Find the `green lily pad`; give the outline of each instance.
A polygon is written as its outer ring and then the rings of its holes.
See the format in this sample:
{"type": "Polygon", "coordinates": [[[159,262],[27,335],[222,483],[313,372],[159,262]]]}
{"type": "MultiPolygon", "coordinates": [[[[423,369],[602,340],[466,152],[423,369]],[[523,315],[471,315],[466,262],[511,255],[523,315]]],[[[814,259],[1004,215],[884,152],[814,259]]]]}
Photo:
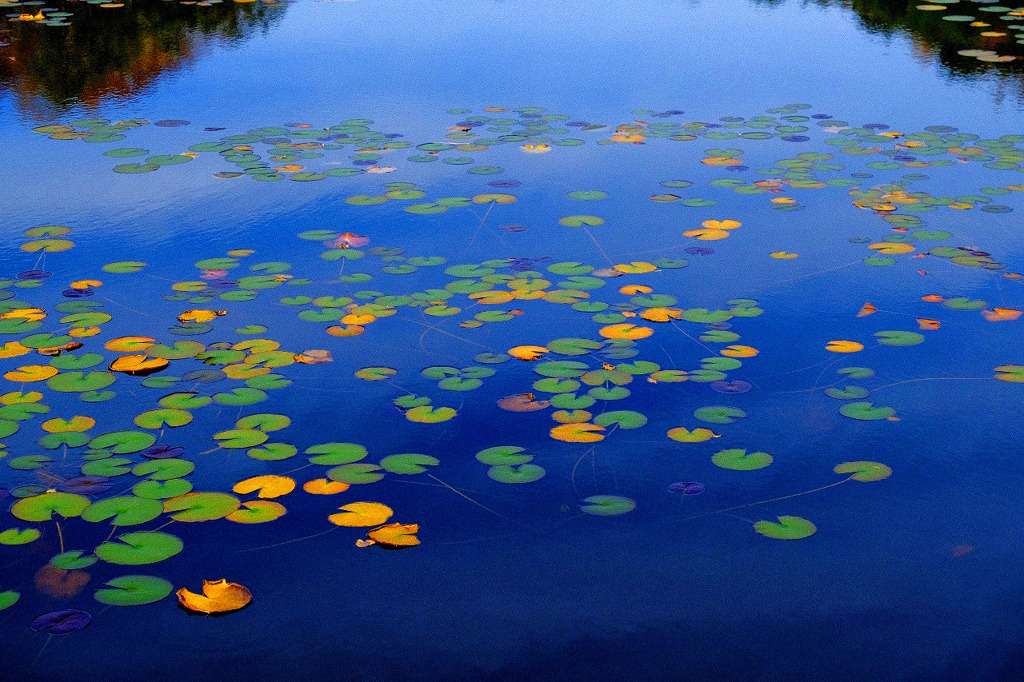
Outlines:
{"type": "Polygon", "coordinates": [[[555,395],[551,398],[550,403],[553,407],[564,409],[584,409],[593,406],[597,400],[594,397],[587,395],[578,396],[573,393],[565,393],[555,395]]]}
{"type": "Polygon", "coordinates": [[[594,417],[593,423],[605,427],[617,424],[620,429],[635,429],[644,426],[648,421],[646,416],[638,412],[623,410],[621,411],[612,411],[604,412],[594,417]]]}
{"type": "Polygon", "coordinates": [[[89,447],[95,450],[107,449],[116,454],[132,454],[148,448],[156,442],[156,436],[150,433],[135,431],[117,431],[100,435],[90,440],[89,447]]]}
{"type": "Polygon", "coordinates": [[[95,592],[94,598],[101,603],[113,606],[136,606],[154,603],[163,599],[170,595],[173,590],[173,586],[169,581],[155,576],[135,575],[125,575],[113,579],[105,583],[109,589],[100,589],[95,592]]]}
{"type": "Polygon", "coordinates": [[[140,477],[147,477],[151,480],[161,481],[184,477],[193,472],[195,468],[194,463],[188,460],[173,458],[167,458],[147,461],[137,465],[131,470],[134,475],[140,477]]]}
{"type": "Polygon", "coordinates": [[[171,515],[171,519],[182,522],[202,522],[224,518],[239,508],[241,502],[235,497],[226,493],[212,492],[195,492],[168,499],[162,504],[165,513],[178,512],[171,515]]]}
{"type": "Polygon", "coordinates": [[[197,341],[181,340],[170,345],[160,344],[153,345],[146,349],[146,354],[152,357],[170,360],[186,359],[195,357],[205,350],[205,345],[197,341]]]}
{"type": "Polygon", "coordinates": [[[193,419],[192,414],[184,410],[164,408],[162,409],[156,409],[144,412],[135,417],[134,422],[137,426],[148,429],[159,430],[167,427],[171,428],[183,426],[190,423],[193,419]]]}
{"type": "Polygon", "coordinates": [[[410,421],[421,423],[438,423],[450,420],[456,416],[457,412],[453,408],[447,407],[443,407],[433,408],[429,406],[419,406],[406,411],[405,416],[410,421]]]}
{"type": "Polygon", "coordinates": [[[845,375],[852,379],[863,379],[872,377],[875,373],[873,369],[860,367],[846,367],[837,370],[837,374],[845,375]]]}
{"type": "Polygon", "coordinates": [[[94,550],[95,555],[102,560],[112,564],[125,565],[145,565],[159,562],[176,555],[182,551],[183,543],[178,537],[166,533],[154,531],[123,534],[114,541],[104,542],[94,550]]]}
{"type": "Polygon", "coordinates": [[[0,532],[0,545],[4,545],[13,546],[27,544],[36,540],[42,535],[40,530],[33,528],[21,529],[15,528],[11,528],[0,532]]]}
{"type": "Polygon", "coordinates": [[[303,453],[310,456],[309,461],[314,464],[329,465],[333,466],[347,464],[360,461],[367,456],[367,449],[361,445],[350,443],[326,443],[309,447],[303,453]]]}
{"type": "Polygon", "coordinates": [[[425,466],[435,466],[439,464],[439,460],[430,456],[419,454],[397,454],[384,457],[380,462],[381,468],[391,473],[400,474],[416,474],[426,472],[425,466]]]}
{"type": "Polygon", "coordinates": [[[732,318],[733,314],[724,310],[719,310],[711,311],[702,308],[686,309],[681,313],[681,319],[690,322],[708,324],[712,324],[726,321],[732,318]]]}
{"type": "Polygon", "coordinates": [[[710,406],[700,408],[694,411],[694,416],[698,419],[707,423],[720,424],[727,424],[732,423],[739,418],[743,418],[747,416],[745,412],[737,408],[725,406],[710,406]]]}
{"type": "Polygon", "coordinates": [[[32,522],[52,521],[53,512],[64,518],[78,517],[92,502],[87,497],[75,494],[58,492],[48,492],[43,494],[18,500],[11,508],[11,514],[20,520],[32,522]]]}
{"type": "Polygon", "coordinates": [[[924,336],[916,332],[900,331],[881,331],[875,333],[874,336],[879,339],[879,344],[891,346],[907,346],[919,344],[924,341],[924,336]]]}
{"type": "Polygon", "coordinates": [[[619,496],[609,495],[595,495],[583,499],[584,504],[579,507],[584,513],[601,516],[615,516],[627,513],[635,509],[636,503],[631,499],[619,496]]]}
{"type": "MultiPolygon", "coordinates": [[[[619,386],[611,388],[597,387],[590,389],[587,393],[592,399],[609,401],[620,400],[632,395],[629,389],[619,386]]],[[[555,407],[561,407],[559,404],[555,407]]]]}
{"type": "Polygon", "coordinates": [[[859,482],[871,482],[886,479],[892,474],[892,469],[886,465],[881,463],[869,461],[853,461],[841,463],[834,468],[835,473],[842,474],[854,474],[850,477],[859,482]]]}
{"type": "Polygon", "coordinates": [[[0,592],[0,611],[4,610],[12,606],[18,602],[21,594],[13,590],[8,590],[6,591],[0,592]]]}
{"type": "Polygon", "coordinates": [[[291,424],[291,419],[284,415],[263,413],[246,416],[240,419],[236,423],[236,428],[243,429],[253,429],[262,431],[266,433],[283,429],[287,427],[291,424]]]}
{"type": "Polygon", "coordinates": [[[365,367],[355,372],[354,375],[357,378],[369,381],[377,381],[386,380],[398,373],[397,370],[389,367],[365,367]]]}
{"type": "Polygon", "coordinates": [[[166,395],[157,402],[163,407],[174,410],[187,410],[196,409],[208,405],[212,402],[212,398],[195,392],[177,392],[166,395]]]}
{"type": "Polygon", "coordinates": [[[27,455],[13,458],[7,461],[8,466],[15,470],[28,471],[42,468],[53,462],[53,458],[46,455],[27,455]]]}
{"type": "Polygon", "coordinates": [[[167,499],[184,495],[192,491],[193,486],[191,482],[183,479],[173,479],[163,482],[151,480],[147,480],[134,485],[131,492],[137,497],[156,500],[167,499]]]}
{"type": "Polygon", "coordinates": [[[123,496],[104,499],[92,504],[82,512],[81,518],[87,522],[96,523],[110,519],[112,525],[123,526],[138,525],[152,520],[163,514],[163,506],[158,500],[131,496],[123,496]]]}
{"type": "Polygon", "coordinates": [[[825,390],[825,394],[830,397],[841,400],[856,400],[866,398],[870,393],[870,391],[860,386],[848,386],[843,389],[833,387],[825,390]]]}
{"type": "Polygon", "coordinates": [[[503,466],[501,465],[513,466],[527,463],[534,459],[532,455],[517,454],[525,451],[524,448],[516,446],[496,446],[482,450],[476,454],[476,459],[482,463],[494,466],[503,466]]]}
{"type": "Polygon", "coordinates": [[[383,469],[379,466],[368,463],[342,464],[329,470],[326,475],[333,481],[350,484],[366,484],[375,482],[383,478],[383,474],[375,473],[383,469]]]}
{"type": "Polygon", "coordinates": [[[559,224],[570,227],[595,226],[599,226],[605,223],[604,219],[596,216],[588,215],[572,215],[561,218],[559,224]]]}
{"type": "Polygon", "coordinates": [[[778,516],[778,523],[763,520],[754,523],[754,530],[762,535],[770,538],[786,540],[795,540],[807,538],[816,533],[816,526],[805,518],[793,516],[778,516]]]}
{"type": "Polygon", "coordinates": [[[773,461],[772,455],[762,452],[755,452],[748,454],[746,450],[742,449],[727,449],[717,452],[712,458],[712,462],[716,465],[722,468],[737,470],[756,470],[769,466],[773,461]]]}
{"type": "Polygon", "coordinates": [[[219,404],[235,406],[244,406],[254,404],[262,401],[266,399],[267,395],[263,390],[247,387],[245,388],[235,388],[230,391],[218,393],[213,396],[213,400],[219,404]]]}
{"type": "Polygon", "coordinates": [[[871,402],[861,402],[847,403],[841,406],[839,411],[842,415],[853,419],[866,421],[886,419],[895,415],[896,411],[890,407],[874,407],[871,402]]]}
{"type": "Polygon", "coordinates": [[[65,372],[56,375],[47,380],[47,385],[54,391],[69,393],[82,393],[90,391],[99,391],[111,385],[116,379],[111,372],[97,370],[87,373],[79,371],[65,372]]]}
{"type": "Polygon", "coordinates": [[[233,429],[215,433],[213,437],[220,447],[226,449],[248,449],[262,444],[268,440],[269,436],[261,431],[249,429],[233,429]]]}
{"type": "Polygon", "coordinates": [[[84,551],[80,550],[73,550],[56,555],[50,559],[49,563],[56,568],[70,571],[73,570],[84,569],[94,564],[99,560],[94,556],[83,556],[84,551]]]}
{"type": "Polygon", "coordinates": [[[80,469],[83,475],[114,477],[126,474],[130,472],[131,460],[123,457],[109,457],[88,462],[82,465],[80,469]]]}
{"type": "Polygon", "coordinates": [[[101,269],[105,272],[117,274],[129,274],[139,272],[146,266],[146,262],[136,261],[119,261],[106,264],[101,269]]]}
{"type": "Polygon", "coordinates": [[[544,476],[547,472],[541,467],[534,464],[525,463],[517,466],[507,465],[498,465],[492,466],[488,469],[487,473],[490,478],[498,482],[514,484],[530,483],[538,480],[544,476]]]}
{"type": "Polygon", "coordinates": [[[103,362],[104,360],[103,356],[95,353],[86,353],[81,356],[77,356],[70,354],[65,354],[52,358],[48,364],[60,370],[81,370],[93,367],[103,362]]]}

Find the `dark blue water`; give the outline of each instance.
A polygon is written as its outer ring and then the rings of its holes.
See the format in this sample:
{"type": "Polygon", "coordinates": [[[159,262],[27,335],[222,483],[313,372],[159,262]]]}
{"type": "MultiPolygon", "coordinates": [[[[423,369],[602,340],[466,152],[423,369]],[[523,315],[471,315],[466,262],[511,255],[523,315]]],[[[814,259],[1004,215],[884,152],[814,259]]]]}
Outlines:
{"type": "MultiPolygon", "coordinates": [[[[1021,364],[1021,135],[1017,66],[955,54],[999,42],[1000,54],[1014,54],[1014,43],[901,3],[561,3],[469,2],[458,6],[360,1],[230,7],[171,6],[155,59],[140,60],[145,30],[111,25],[124,42],[81,81],[59,73],[74,46],[43,41],[65,27],[15,23],[0,99],[4,192],[0,314],[38,306],[48,314],[37,329],[10,328],[0,345],[75,328],[68,303],[88,302],[112,317],[53,362],[98,352],[100,373],[120,354],[104,345],[127,334],[225,349],[251,339],[271,339],[291,356],[260,401],[239,406],[224,396],[247,379],[157,381],[245,362],[230,353],[216,365],[185,357],[147,378],[114,372],[108,400],[5,377],[0,396],[37,389],[49,411],[16,422],[0,454],[0,529],[37,528],[37,541],[0,547],[0,591],[20,594],[1,614],[3,679],[900,679],[1016,679],[1022,675],[1018,469],[1020,390],[1011,367],[1021,364]],[[89,471],[94,446],[45,448],[43,422],[77,415],[96,419],[88,437],[123,430],[149,432],[194,464],[193,491],[227,493],[253,475],[288,475],[298,487],[276,499],[288,513],[268,523],[168,522],[172,511],[130,528],[83,520],[26,521],[13,504],[89,471]],[[105,582],[123,575],[148,575],[191,590],[221,577],[248,587],[254,598],[244,609],[216,617],[190,614],[170,596],[145,606],[106,606],[94,596],[105,582]],[[309,495],[301,486],[333,468],[308,462],[305,448],[334,441],[361,444],[374,465],[387,455],[416,452],[440,461],[421,473],[394,473],[334,495],[309,495]],[[579,361],[627,386],[572,415],[502,410],[497,400],[524,393],[551,400],[539,371],[551,360],[579,361]],[[46,566],[64,550],[91,552],[111,535],[159,529],[183,540],[184,550],[164,561],[128,566],[102,560],[66,573],[46,566]],[[335,527],[327,517],[358,500],[382,503],[395,512],[388,522],[418,524],[419,545],[398,550],[355,546],[372,528],[335,527]],[[245,448],[218,448],[213,436],[252,414],[286,415],[291,425],[266,435],[298,452],[277,462],[252,458],[245,448]],[[500,483],[474,455],[499,445],[521,446],[545,474],[529,484],[500,483]],[[133,420],[178,390],[218,397],[180,428],[149,429],[133,420]],[[565,442],[550,435],[562,418],[596,423],[624,409],[639,428],[608,427],[598,443],[565,442]],[[29,628],[36,616],[63,608],[91,613],[87,628],[53,637],[29,628]],[[472,390],[447,390],[421,371],[435,366],[492,368],[472,390]],[[27,252],[25,229],[67,225],[73,249],[27,252]],[[413,422],[401,397],[412,394],[458,412],[438,424],[413,422]],[[812,522],[814,534],[786,541],[758,533],[783,515],[812,522]],[[485,304],[467,297],[473,284],[484,290],[577,291],[485,304]],[[848,480],[833,467],[859,461],[883,463],[893,475],[874,481],[848,480]],[[715,454],[732,448],[771,454],[770,466],[739,471],[715,454]],[[585,513],[593,494],[628,499],[620,516],[585,513]],[[708,423],[693,413],[710,405],[743,411],[732,423],[708,423]],[[678,427],[712,429],[718,438],[686,444],[666,435],[678,427]],[[356,336],[335,336],[345,314],[377,316],[356,336]],[[520,345],[549,347],[540,361],[492,358],[520,345]],[[741,224],[710,241],[682,234],[727,219],[741,224]],[[187,310],[225,311],[202,328],[177,322],[187,310]],[[618,323],[651,330],[633,342],[608,340],[618,323]],[[590,352],[566,356],[562,337],[596,341],[590,352]],[[326,244],[344,233],[369,238],[341,251],[326,244]],[[354,376],[368,366],[396,370],[380,382],[354,376]],[[330,363],[291,363],[311,350],[330,351],[330,363]],[[88,297],[66,297],[72,282],[95,279],[88,297]],[[139,273],[104,271],[119,260],[147,263],[139,273]],[[559,223],[574,214],[604,219],[590,228],[559,223]],[[870,421],[844,403],[887,408],[870,421]],[[829,352],[836,339],[863,344],[856,353],[829,352]],[[649,307],[669,308],[668,323],[643,319],[649,307]],[[704,484],[700,495],[668,490],[680,481],[704,484]],[[836,373],[846,367],[870,368],[864,379],[836,373]],[[672,298],[644,300],[632,284],[672,298]],[[33,269],[53,273],[36,288],[33,269]],[[824,393],[853,386],[845,400],[824,393]]],[[[103,31],[103,17],[153,8],[68,6],[74,26],[103,31]]],[[[118,471],[89,502],[127,494],[143,477],[118,471]]],[[[1,360],[2,374],[53,359],[30,350],[1,360]]],[[[574,393],[616,385],[597,378],[574,393]]],[[[82,54],[98,49],[78,32],[82,54]]]]}

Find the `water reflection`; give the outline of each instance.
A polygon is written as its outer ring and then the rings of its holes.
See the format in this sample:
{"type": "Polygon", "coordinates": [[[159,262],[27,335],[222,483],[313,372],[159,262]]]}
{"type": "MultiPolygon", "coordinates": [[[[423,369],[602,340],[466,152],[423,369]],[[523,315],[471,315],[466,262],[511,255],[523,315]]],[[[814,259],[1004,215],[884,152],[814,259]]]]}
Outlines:
{"type": "MultiPolygon", "coordinates": [[[[164,73],[175,71],[195,60],[214,44],[231,45],[267,31],[284,15],[284,4],[246,3],[207,3],[130,0],[122,7],[106,7],[69,0],[60,0],[45,7],[70,15],[61,20],[71,25],[64,27],[12,19],[0,28],[0,43],[10,43],[0,49],[0,95],[12,94],[19,110],[35,118],[47,118],[79,104],[94,107],[106,98],[127,99],[143,92],[164,73]]],[[[41,7],[0,2],[4,14],[37,13],[41,7]]]]}
{"type": "MultiPolygon", "coordinates": [[[[911,38],[917,54],[927,61],[938,61],[946,72],[954,77],[973,78],[985,75],[997,75],[1016,83],[1018,91],[1024,91],[1024,81],[1021,76],[1024,66],[1024,28],[1024,13],[995,4],[996,0],[952,1],[944,5],[937,0],[800,0],[804,5],[824,7],[842,7],[855,12],[862,27],[872,34],[888,36],[903,34],[911,38]],[[978,55],[960,54],[965,51],[992,53],[978,55]],[[1001,57],[1006,61],[987,61],[1001,57]]],[[[751,0],[756,5],[780,5],[790,0],[751,0]]]]}

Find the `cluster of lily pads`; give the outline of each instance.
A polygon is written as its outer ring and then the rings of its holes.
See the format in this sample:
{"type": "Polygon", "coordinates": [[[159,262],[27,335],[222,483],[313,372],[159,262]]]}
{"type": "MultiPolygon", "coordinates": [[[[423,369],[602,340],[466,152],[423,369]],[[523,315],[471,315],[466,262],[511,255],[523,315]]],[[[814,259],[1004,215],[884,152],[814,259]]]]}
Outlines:
{"type": "MultiPolygon", "coordinates": [[[[8,467],[0,497],[12,497],[9,523],[0,522],[0,545],[11,547],[39,542],[55,550],[33,579],[39,592],[68,599],[85,587],[84,571],[93,566],[146,566],[172,558],[186,549],[180,536],[161,530],[171,523],[224,522],[253,525],[278,521],[305,492],[313,501],[403,476],[421,476],[451,489],[438,475],[445,463],[430,452],[374,453],[358,442],[307,442],[287,414],[248,411],[276,391],[293,392],[298,369],[316,376],[337,357],[349,359],[356,337],[386,339],[408,324],[473,347],[473,355],[413,371],[382,365],[360,367],[352,378],[378,386],[414,430],[440,429],[459,416],[465,401],[499,380],[520,388],[482,403],[526,425],[548,417],[546,447],[502,439],[475,453],[449,453],[484,464],[484,482],[516,486],[544,480],[550,446],[586,456],[603,441],[650,425],[640,407],[654,397],[675,404],[685,395],[701,402],[661,437],[665,445],[686,450],[723,437],[709,462],[738,476],[774,465],[777,456],[732,442],[731,428],[748,413],[723,397],[755,389],[754,381],[738,373],[762,354],[739,333],[766,311],[755,298],[728,299],[715,309],[685,305],[687,293],[657,276],[692,266],[686,257],[598,262],[513,257],[450,263],[448,255],[407,253],[405,247],[373,244],[395,240],[374,217],[380,206],[398,202],[414,220],[439,221],[472,214],[481,226],[518,201],[516,180],[485,180],[489,189],[465,196],[433,196],[412,182],[383,182],[379,193],[351,195],[344,200],[362,234],[315,226],[296,235],[294,262],[258,260],[252,249],[234,249],[197,260],[194,274],[170,277],[164,299],[176,308],[174,315],[142,319],[106,305],[143,278],[170,274],[142,260],[118,260],[72,280],[58,275],[75,244],[66,225],[30,226],[20,249],[38,258],[33,267],[0,279],[0,353],[6,390],[0,391],[0,457],[8,467]],[[317,331],[320,348],[286,350],[274,337],[273,322],[235,324],[249,310],[270,307],[294,312],[295,323],[317,331]],[[213,453],[261,466],[226,490],[194,490],[194,471],[213,453]],[[554,309],[577,335],[554,338],[519,322],[544,318],[554,309]],[[104,522],[112,527],[110,538],[87,547],[64,546],[104,522]],[[88,406],[109,401],[131,424],[100,418],[88,406]],[[115,314],[130,321],[135,334],[107,332],[115,314]],[[296,457],[313,471],[301,482],[291,475],[296,457]],[[529,342],[504,343],[505,333],[529,333],[529,342]],[[213,412],[218,407],[238,408],[229,418],[213,412]]],[[[1012,195],[1024,185],[991,186],[962,196],[937,196],[912,187],[928,177],[915,172],[881,183],[871,173],[978,163],[992,171],[1021,170],[1020,135],[985,140],[941,125],[906,134],[876,123],[855,127],[824,114],[805,114],[806,105],[788,105],[751,118],[723,117],[719,123],[670,121],[682,112],[637,110],[633,122],[610,127],[530,108],[489,107],[481,116],[464,109],[441,141],[420,143],[408,162],[467,166],[474,176],[504,172],[465,155],[508,144],[534,156],[585,143],[585,133],[605,145],[706,140],[808,142],[815,126],[835,152],[865,162],[865,170],[847,174],[831,152],[802,152],[755,171],[761,179],[744,181],[746,151],[737,147],[705,149],[697,168],[726,175],[707,183],[740,195],[765,195],[767,207],[784,212],[801,210],[806,191],[836,188],[847,193],[855,210],[872,212],[885,234],[855,237],[868,267],[898,267],[919,258],[930,267],[988,271],[1005,281],[1023,278],[974,245],[954,242],[952,229],[929,229],[920,213],[1010,212],[991,197],[1012,195]]],[[[160,156],[137,147],[112,149],[106,156],[142,159],[114,169],[131,175],[191,163],[209,153],[236,167],[218,176],[305,180],[396,172],[384,155],[413,147],[399,135],[374,131],[370,120],[350,119],[320,131],[304,123],[256,129],[160,156]],[[332,152],[347,152],[350,167],[307,169],[332,152]]],[[[405,549],[420,544],[418,523],[390,522],[395,511],[383,502],[360,500],[322,510],[333,526],[366,529],[357,546],[405,549]]],[[[900,419],[896,408],[871,402],[873,369],[859,365],[838,368],[834,383],[812,388],[841,403],[838,413],[867,429],[900,419]]],[[[888,329],[832,340],[817,351],[824,357],[917,346],[942,325],[934,308],[925,308],[914,329],[888,329]]],[[[550,228],[600,244],[601,231],[620,229],[600,214],[601,202],[615,196],[604,189],[577,189],[565,198],[599,208],[550,216],[550,228]]],[[[174,585],[161,575],[114,575],[93,596],[101,603],[121,606],[151,604],[170,596],[174,585]]],[[[725,240],[758,228],[723,215],[696,219],[682,213],[679,251],[701,257],[715,253],[705,242],[725,240]]],[[[115,143],[149,122],[88,119],[36,128],[53,139],[115,143]]],[[[920,303],[995,323],[1015,321],[1022,311],[965,295],[928,294],[920,303]]],[[[243,586],[205,583],[203,595],[178,590],[184,607],[210,614],[242,607],[252,597],[243,586]]],[[[599,489],[577,498],[581,515],[618,516],[636,510],[636,500],[599,489]]],[[[754,532],[789,541],[809,537],[817,528],[808,518],[784,515],[752,522],[754,532]]],[[[719,202],[685,194],[694,180],[664,180],[651,201],[706,210],[719,202]]],[[[882,481],[893,472],[878,461],[836,462],[840,483],[882,481]]],[[[89,624],[88,612],[71,609],[44,616],[33,628],[60,635],[89,624]]],[[[1009,363],[995,368],[995,380],[1024,383],[1024,366],[1009,363]]],[[[19,602],[19,589],[0,590],[0,610],[19,602]]],[[[859,303],[858,318],[883,312],[869,302],[859,303]]],[[[800,254],[775,250],[766,256],[788,262],[800,254]]],[[[683,489],[704,491],[703,484],[688,482],[683,489]]]]}

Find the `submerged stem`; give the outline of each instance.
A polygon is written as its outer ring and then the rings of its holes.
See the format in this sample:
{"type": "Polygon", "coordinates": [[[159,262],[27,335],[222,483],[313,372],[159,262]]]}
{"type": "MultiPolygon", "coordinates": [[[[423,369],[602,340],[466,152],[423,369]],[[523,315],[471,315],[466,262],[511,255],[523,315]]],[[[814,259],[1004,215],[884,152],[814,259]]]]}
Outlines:
{"type": "Polygon", "coordinates": [[[507,521],[512,521],[509,518],[480,503],[466,495],[460,491],[441,480],[432,474],[428,474],[426,475],[470,502],[507,521]]]}
{"type": "Polygon", "coordinates": [[[816,488],[788,495],[758,501],[725,509],[709,512],[688,517],[688,521],[712,515],[725,513],[741,509],[797,497],[821,491],[844,483],[854,478],[855,474],[837,482],[816,488]]]}

